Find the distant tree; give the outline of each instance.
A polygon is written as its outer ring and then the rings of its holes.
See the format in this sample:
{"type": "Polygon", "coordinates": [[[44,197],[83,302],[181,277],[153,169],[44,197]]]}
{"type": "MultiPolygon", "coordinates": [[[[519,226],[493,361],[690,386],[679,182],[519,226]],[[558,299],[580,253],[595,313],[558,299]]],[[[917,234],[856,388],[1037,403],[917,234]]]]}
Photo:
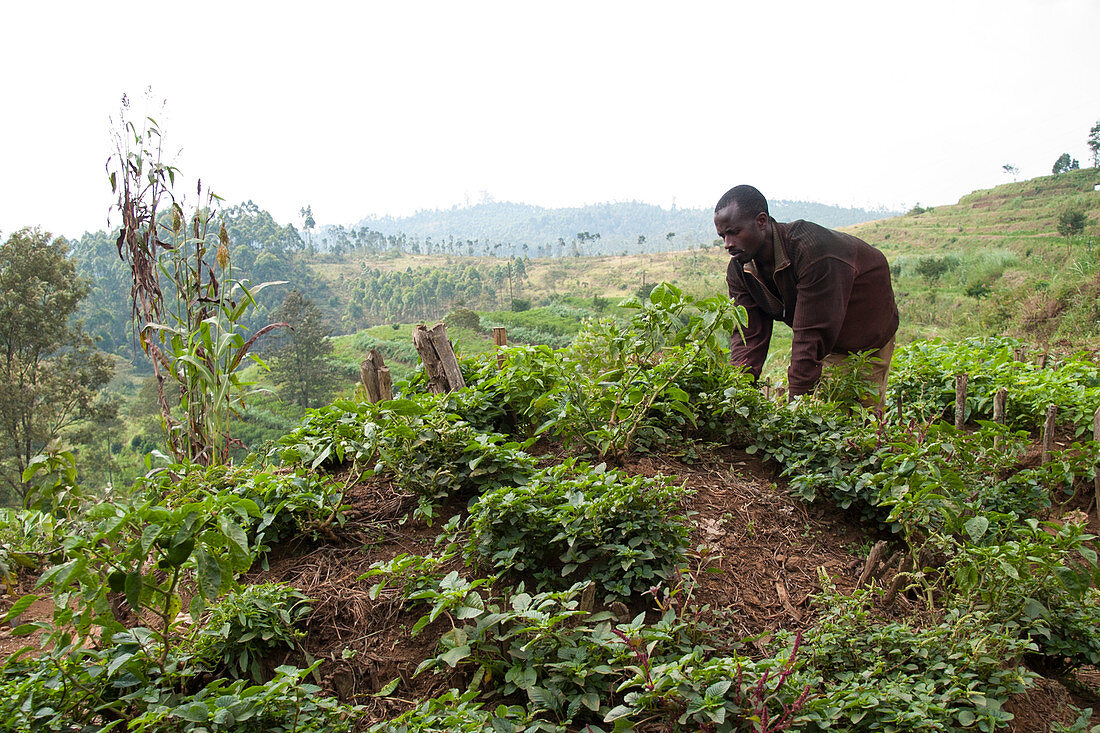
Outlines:
{"type": "Polygon", "coordinates": [[[1063,153],[1055,162],[1052,168],[1052,174],[1057,175],[1079,169],[1079,162],[1067,153],[1063,153]]]}
{"type": "Polygon", "coordinates": [[[1100,121],[1098,121],[1090,130],[1087,142],[1093,161],[1093,167],[1100,167],[1100,121]]]}
{"type": "Polygon", "coordinates": [[[1087,216],[1084,210],[1078,209],[1066,209],[1060,214],[1057,225],[1058,234],[1068,239],[1073,236],[1083,233],[1087,220],[1087,216]]]}
{"type": "Polygon", "coordinates": [[[645,245],[646,241],[646,236],[644,235],[639,235],[637,240],[640,247],[645,245]]]}
{"type": "Polygon", "coordinates": [[[273,351],[270,358],[271,375],[279,391],[284,397],[306,408],[317,406],[327,400],[338,383],[338,374],[336,369],[327,359],[333,347],[329,337],[331,330],[323,324],[321,310],[298,290],[291,290],[275,313],[275,321],[287,323],[289,327],[279,338],[278,345],[273,351]]]}
{"type": "Polygon", "coordinates": [[[1019,173],[1019,168],[1010,164],[1006,164],[1002,166],[1004,172],[1012,177],[1015,182],[1019,173]]]}
{"type": "Polygon", "coordinates": [[[301,208],[299,213],[303,220],[303,229],[306,231],[309,250],[313,252],[312,231],[315,226],[315,221],[312,212],[311,205],[307,204],[305,207],[301,208]]]}
{"type": "Polygon", "coordinates": [[[89,291],[88,282],[77,276],[74,262],[68,258],[67,241],[36,230],[24,229],[12,234],[0,248],[0,427],[0,454],[2,482],[20,501],[26,498],[21,476],[32,458],[64,429],[89,418],[105,419],[112,406],[95,402],[99,390],[108,382],[114,369],[108,357],[97,350],[80,322],[72,319],[79,303],[89,291]]]}

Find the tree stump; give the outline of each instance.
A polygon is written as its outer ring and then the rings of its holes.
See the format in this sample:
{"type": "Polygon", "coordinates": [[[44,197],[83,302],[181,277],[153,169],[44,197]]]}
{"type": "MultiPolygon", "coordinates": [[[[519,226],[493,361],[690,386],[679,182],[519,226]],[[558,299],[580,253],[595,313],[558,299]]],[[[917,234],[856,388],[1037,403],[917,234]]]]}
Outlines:
{"type": "Polygon", "coordinates": [[[369,402],[374,403],[392,399],[392,381],[388,367],[385,366],[383,358],[377,350],[372,348],[365,359],[360,364],[360,376],[361,382],[367,394],[369,402]]]}
{"type": "Polygon", "coordinates": [[[415,327],[413,334],[413,343],[419,354],[429,379],[429,388],[434,393],[445,393],[466,387],[451,343],[446,334],[446,325],[439,321],[430,330],[422,324],[415,327]]]}

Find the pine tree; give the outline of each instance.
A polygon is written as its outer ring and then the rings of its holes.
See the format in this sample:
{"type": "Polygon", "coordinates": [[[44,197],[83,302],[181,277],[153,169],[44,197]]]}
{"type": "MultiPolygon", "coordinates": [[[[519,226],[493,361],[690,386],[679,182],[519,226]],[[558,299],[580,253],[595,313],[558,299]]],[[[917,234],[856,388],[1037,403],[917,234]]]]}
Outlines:
{"type": "Polygon", "coordinates": [[[317,406],[327,400],[339,382],[338,369],[326,358],[332,353],[331,329],[323,325],[321,310],[298,290],[291,290],[275,313],[276,320],[288,324],[269,360],[272,378],[283,398],[307,408],[317,406]]]}

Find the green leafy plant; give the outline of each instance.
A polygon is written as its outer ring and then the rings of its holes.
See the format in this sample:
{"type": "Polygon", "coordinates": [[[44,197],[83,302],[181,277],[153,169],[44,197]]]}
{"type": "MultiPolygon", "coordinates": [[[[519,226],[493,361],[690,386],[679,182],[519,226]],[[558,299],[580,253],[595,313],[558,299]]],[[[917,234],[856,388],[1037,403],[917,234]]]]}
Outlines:
{"type": "Polygon", "coordinates": [[[195,636],[189,650],[195,658],[234,677],[249,676],[255,682],[263,682],[260,660],[278,650],[299,649],[298,640],[305,634],[296,627],[310,614],[310,599],[292,587],[275,583],[264,583],[249,586],[230,592],[209,608],[209,616],[195,636]]]}
{"type": "Polygon", "coordinates": [[[1008,723],[1012,715],[1002,708],[1009,695],[1023,691],[1035,674],[1018,665],[1021,656],[1035,648],[1010,628],[981,613],[952,612],[937,623],[920,624],[903,621],[878,622],[868,613],[874,596],[863,590],[848,598],[837,595],[827,578],[823,578],[824,593],[818,601],[824,615],[813,633],[807,635],[807,656],[822,681],[819,696],[808,702],[799,722],[802,730],[833,730],[841,726],[850,731],[910,731],[974,729],[989,732],[1008,723]]]}
{"type": "MultiPolygon", "coordinates": [[[[16,628],[17,635],[43,631],[43,646],[63,652],[89,641],[95,635],[111,636],[125,630],[117,617],[111,594],[117,594],[135,614],[149,614],[157,621],[150,633],[159,667],[167,669],[173,647],[179,642],[179,613],[184,610],[181,583],[194,581],[197,588],[190,601],[190,613],[196,618],[208,602],[235,585],[235,574],[250,567],[251,557],[246,529],[260,510],[254,502],[232,495],[209,495],[171,509],[149,501],[126,503],[108,501],[92,506],[85,514],[86,524],[62,541],[63,561],[43,572],[37,586],[51,589],[54,602],[53,623],[31,622],[16,628]]],[[[34,599],[34,595],[23,598],[8,614],[34,599]]]]}
{"type": "Polygon", "coordinates": [[[745,323],[745,312],[726,298],[695,299],[672,284],[663,283],[654,288],[646,300],[628,299],[619,306],[638,310],[625,327],[609,319],[588,324],[588,331],[578,336],[571,350],[571,362],[562,366],[564,376],[548,396],[548,421],[541,429],[551,428],[567,440],[579,439],[600,457],[621,458],[633,448],[640,430],[665,430],[670,416],[675,416],[672,427],[695,422],[690,394],[676,383],[689,370],[698,373],[708,367],[726,368],[718,334],[738,332],[745,323]]]}
{"type": "Polygon", "coordinates": [[[467,560],[488,563],[491,567],[531,573],[542,588],[558,588],[578,577],[591,578],[608,598],[626,597],[654,586],[675,569],[687,547],[688,524],[678,505],[686,492],[666,479],[632,478],[618,471],[569,460],[535,474],[525,486],[500,487],[482,495],[472,506],[466,527],[471,535],[466,551],[467,560]]]}
{"type": "Polygon", "coordinates": [[[1054,404],[1059,407],[1058,421],[1074,426],[1078,437],[1091,428],[1092,416],[1100,405],[1100,384],[1095,357],[1085,354],[1072,355],[1042,368],[1035,363],[1016,360],[1015,353],[1025,346],[1022,342],[1006,338],[972,338],[950,342],[939,339],[910,342],[895,352],[890,379],[890,390],[894,404],[900,403],[906,419],[924,423],[940,417],[953,421],[955,401],[955,376],[964,373],[969,375],[965,418],[969,420],[991,419],[996,392],[1003,387],[1009,390],[1006,414],[1008,424],[1017,429],[1036,430],[1043,424],[1048,406],[1054,404]]]}
{"type": "Polygon", "coordinates": [[[246,680],[215,680],[195,694],[179,699],[168,698],[149,705],[145,711],[129,722],[128,730],[143,733],[157,733],[168,730],[183,733],[302,733],[310,732],[341,733],[354,730],[362,711],[320,694],[322,688],[305,682],[305,678],[320,662],[302,670],[289,666],[278,666],[274,680],[262,685],[248,685],[246,680]]]}

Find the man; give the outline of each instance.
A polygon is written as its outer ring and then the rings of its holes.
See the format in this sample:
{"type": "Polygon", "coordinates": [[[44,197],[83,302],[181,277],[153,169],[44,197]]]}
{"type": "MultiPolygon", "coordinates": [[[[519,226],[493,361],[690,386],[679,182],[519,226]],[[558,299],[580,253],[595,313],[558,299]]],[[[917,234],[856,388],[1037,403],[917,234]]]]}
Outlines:
{"type": "Polygon", "coordinates": [[[792,398],[812,392],[819,379],[823,362],[839,362],[849,353],[874,350],[874,377],[880,410],[884,403],[887,375],[899,321],[886,258],[876,249],[856,237],[801,220],[781,224],[769,216],[767,201],[755,187],[744,185],[729,190],[716,204],[714,219],[716,229],[731,257],[727,270],[728,295],[747,310],[748,321],[743,340],[735,333],[731,338],[731,362],[745,367],[758,379],[767,356],[774,320],[782,320],[794,330],[788,381],[792,398]]]}

